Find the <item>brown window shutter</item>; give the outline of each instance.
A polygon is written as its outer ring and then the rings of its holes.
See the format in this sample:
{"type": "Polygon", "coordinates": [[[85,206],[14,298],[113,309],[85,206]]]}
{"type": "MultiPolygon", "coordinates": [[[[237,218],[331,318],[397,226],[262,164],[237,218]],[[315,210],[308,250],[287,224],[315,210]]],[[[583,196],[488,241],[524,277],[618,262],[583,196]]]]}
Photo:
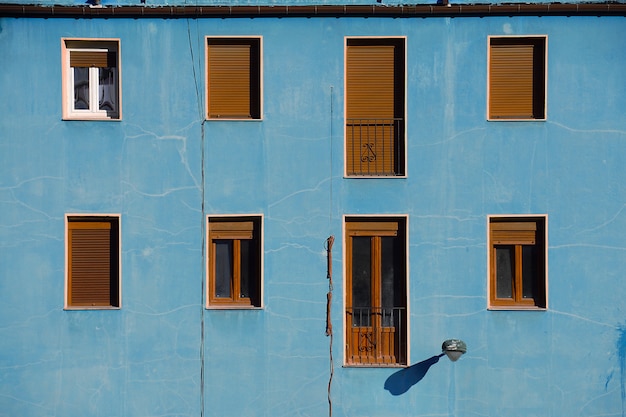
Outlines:
{"type": "Polygon", "coordinates": [[[235,221],[231,222],[227,221],[211,221],[209,226],[211,239],[252,239],[254,234],[254,225],[252,221],[235,221]]]}
{"type": "Polygon", "coordinates": [[[544,70],[544,39],[510,38],[492,39],[490,44],[489,81],[489,118],[521,119],[544,118],[544,91],[545,85],[544,70]]]}
{"type": "Polygon", "coordinates": [[[349,40],[347,45],[346,68],[346,155],[348,173],[395,175],[398,169],[396,161],[398,157],[400,124],[397,119],[403,117],[403,80],[398,79],[403,69],[398,68],[398,57],[404,54],[398,41],[373,40],[367,41],[349,40]]]}
{"type": "Polygon", "coordinates": [[[253,41],[209,40],[208,51],[208,118],[257,118],[258,96],[258,54],[257,43],[253,41]]]}
{"type": "Polygon", "coordinates": [[[70,67],[99,67],[103,68],[108,67],[116,67],[116,52],[100,51],[70,51],[70,67]]]}
{"type": "Polygon", "coordinates": [[[398,234],[399,225],[398,221],[358,221],[357,219],[346,222],[346,230],[349,235],[354,236],[397,236],[398,234]]]}
{"type": "Polygon", "coordinates": [[[495,222],[491,223],[491,235],[492,245],[513,245],[517,244],[524,245],[532,245],[536,244],[537,236],[537,223],[534,221],[529,221],[527,222],[495,222]]]}
{"type": "Polygon", "coordinates": [[[68,222],[69,250],[68,264],[69,268],[68,295],[68,305],[73,306],[108,306],[117,304],[113,299],[118,298],[112,292],[112,283],[117,275],[117,271],[112,268],[112,257],[116,256],[112,251],[112,224],[106,221],[94,222],[68,222]]]}
{"type": "Polygon", "coordinates": [[[347,45],[347,98],[347,118],[354,119],[388,119],[394,117],[394,45],[347,45]]]}

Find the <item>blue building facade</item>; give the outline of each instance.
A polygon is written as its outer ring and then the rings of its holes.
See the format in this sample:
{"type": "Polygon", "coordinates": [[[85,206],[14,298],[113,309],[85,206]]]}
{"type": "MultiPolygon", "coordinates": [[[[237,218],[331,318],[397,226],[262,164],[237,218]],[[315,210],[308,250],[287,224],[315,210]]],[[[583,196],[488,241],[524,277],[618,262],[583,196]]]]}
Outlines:
{"type": "Polygon", "coordinates": [[[626,412],[626,288],[622,274],[626,267],[626,112],[626,3],[396,5],[377,3],[317,4],[105,4],[0,4],[0,50],[2,54],[0,117],[0,416],[67,416],[386,416],[624,416],[626,412]],[[350,47],[394,45],[394,99],[402,119],[393,175],[348,172],[350,100],[350,47]],[[399,235],[401,335],[394,339],[401,357],[360,363],[356,352],[365,345],[350,340],[353,327],[375,327],[352,319],[356,264],[351,227],[396,223],[377,236],[399,235]],[[72,227],[86,219],[109,224],[117,234],[114,300],[104,306],[73,304],[69,282],[72,227]],[[213,39],[249,43],[256,56],[255,111],[245,117],[218,118],[210,115],[210,52],[213,39]],[[532,96],[539,113],[499,117],[495,106],[496,45],[515,45],[540,43],[532,96]],[[258,242],[257,300],[245,306],[221,303],[212,262],[221,241],[243,241],[250,232],[258,242]],[[533,295],[502,297],[494,270],[501,250],[530,245],[496,233],[501,219],[522,235],[517,224],[536,224],[531,241],[540,247],[533,295]],[[84,68],[115,67],[112,110],[89,111],[72,103],[73,51],[103,50],[115,56],[115,64],[88,64],[84,68]],[[443,340],[461,338],[469,349],[457,363],[440,356],[443,340]],[[218,227],[237,232],[225,238],[218,227]]]}

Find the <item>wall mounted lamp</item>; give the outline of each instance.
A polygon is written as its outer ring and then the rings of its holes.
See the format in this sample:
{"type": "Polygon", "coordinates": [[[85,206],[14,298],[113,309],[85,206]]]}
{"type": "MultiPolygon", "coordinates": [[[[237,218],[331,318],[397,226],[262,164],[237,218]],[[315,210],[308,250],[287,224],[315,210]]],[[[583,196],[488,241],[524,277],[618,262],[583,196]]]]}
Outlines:
{"type": "Polygon", "coordinates": [[[448,339],[443,342],[442,346],[442,350],[450,360],[454,362],[458,360],[467,350],[466,344],[462,340],[456,339],[448,339]]]}

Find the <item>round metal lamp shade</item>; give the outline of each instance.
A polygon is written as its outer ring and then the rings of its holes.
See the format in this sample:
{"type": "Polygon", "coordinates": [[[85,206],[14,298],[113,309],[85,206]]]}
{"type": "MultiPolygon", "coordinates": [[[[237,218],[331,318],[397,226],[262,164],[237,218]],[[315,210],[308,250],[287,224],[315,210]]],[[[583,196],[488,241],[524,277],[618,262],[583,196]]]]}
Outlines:
{"type": "Polygon", "coordinates": [[[466,344],[462,340],[456,339],[449,339],[444,341],[442,345],[442,351],[447,355],[450,360],[454,362],[458,360],[467,350],[466,344]]]}

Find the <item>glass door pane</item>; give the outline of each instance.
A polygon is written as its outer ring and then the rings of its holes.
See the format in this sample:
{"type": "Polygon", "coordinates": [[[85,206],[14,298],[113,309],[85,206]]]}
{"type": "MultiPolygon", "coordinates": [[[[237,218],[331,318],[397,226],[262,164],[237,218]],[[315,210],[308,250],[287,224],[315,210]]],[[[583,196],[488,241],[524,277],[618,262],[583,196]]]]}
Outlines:
{"type": "Polygon", "coordinates": [[[370,317],[372,304],[371,300],[372,294],[372,290],[371,281],[372,277],[371,264],[372,263],[371,256],[371,237],[352,237],[352,297],[353,319],[353,326],[370,326],[371,322],[370,317]]]}
{"type": "Polygon", "coordinates": [[[402,264],[399,260],[400,244],[398,237],[386,237],[381,237],[381,302],[382,326],[388,327],[395,326],[398,321],[398,311],[397,307],[403,307],[404,303],[402,300],[403,287],[402,264]]]}

